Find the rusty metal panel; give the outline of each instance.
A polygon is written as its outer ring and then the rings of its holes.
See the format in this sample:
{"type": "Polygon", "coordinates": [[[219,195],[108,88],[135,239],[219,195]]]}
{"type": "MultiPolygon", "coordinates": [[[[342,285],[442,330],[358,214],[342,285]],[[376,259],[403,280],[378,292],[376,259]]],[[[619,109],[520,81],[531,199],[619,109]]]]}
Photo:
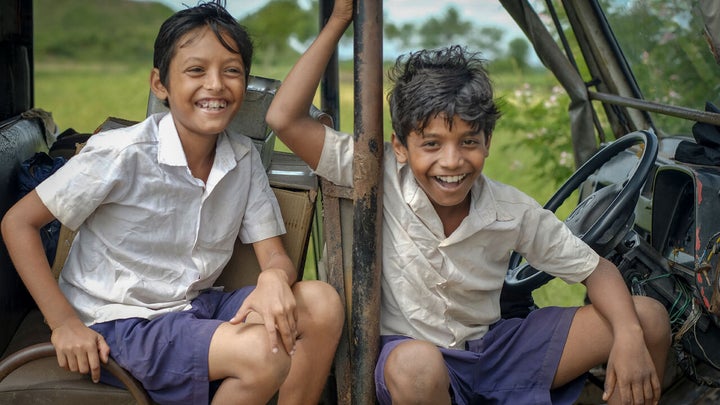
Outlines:
{"type": "Polygon", "coordinates": [[[337,404],[350,404],[351,396],[352,366],[350,360],[349,328],[350,322],[350,308],[349,295],[346,286],[350,285],[345,282],[346,274],[344,262],[343,246],[349,246],[348,241],[343,236],[343,225],[340,206],[341,200],[351,198],[351,189],[337,186],[321,178],[321,183],[323,210],[323,229],[325,248],[324,260],[327,274],[327,282],[335,288],[346,308],[346,321],[335,356],[334,364],[337,389],[337,404]]]}

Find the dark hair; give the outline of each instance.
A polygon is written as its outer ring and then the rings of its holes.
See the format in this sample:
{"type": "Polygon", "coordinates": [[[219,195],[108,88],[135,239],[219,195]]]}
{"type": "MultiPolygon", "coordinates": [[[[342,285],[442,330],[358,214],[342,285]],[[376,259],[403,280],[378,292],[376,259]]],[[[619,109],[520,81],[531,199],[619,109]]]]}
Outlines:
{"type": "Polygon", "coordinates": [[[226,49],[241,56],[245,67],[245,81],[248,82],[253,52],[253,43],[246,29],[238,23],[236,19],[229,14],[224,6],[224,1],[217,0],[212,2],[207,2],[176,12],[163,23],[156,38],[154,46],[153,67],[159,69],[160,82],[167,87],[167,78],[170,63],[176,52],[179,40],[187,33],[199,27],[208,26],[226,49]],[[223,38],[222,34],[228,35],[236,44],[229,43],[223,38]]]}
{"type": "Polygon", "coordinates": [[[491,135],[497,120],[501,114],[493,98],[493,87],[484,66],[484,61],[478,52],[470,52],[461,46],[456,45],[433,50],[423,50],[399,56],[388,76],[394,84],[388,95],[393,130],[401,143],[407,147],[407,137],[413,130],[421,133],[432,119],[442,115],[451,126],[453,117],[457,116],[468,123],[474,131],[483,131],[486,137],[491,135]]]}

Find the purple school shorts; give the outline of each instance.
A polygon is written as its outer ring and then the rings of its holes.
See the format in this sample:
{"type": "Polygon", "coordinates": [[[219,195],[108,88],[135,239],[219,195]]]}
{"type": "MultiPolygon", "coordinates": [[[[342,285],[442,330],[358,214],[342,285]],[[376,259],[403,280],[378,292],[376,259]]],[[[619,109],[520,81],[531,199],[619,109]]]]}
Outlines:
{"type": "MultiPolygon", "coordinates": [[[[579,396],[586,379],[585,375],[560,388],[550,389],[566,340],[569,328],[577,308],[546,307],[534,311],[525,319],[517,318],[497,321],[482,338],[466,342],[465,350],[459,350],[440,348],[449,372],[452,404],[572,404],[579,396]]],[[[384,368],[389,353],[400,343],[410,338],[403,336],[381,336],[381,349],[375,372],[376,393],[380,404],[392,404],[390,394],[385,385],[384,368]]]]}
{"type": "MultiPolygon", "coordinates": [[[[122,319],[96,324],[90,327],[103,336],[111,349],[111,355],[115,361],[142,383],[153,401],[163,404],[207,404],[218,384],[210,382],[208,361],[210,341],[218,326],[233,317],[245,299],[253,291],[252,285],[229,293],[213,290],[204,292],[192,301],[191,310],[169,313],[150,320],[139,318],[122,319]]],[[[108,373],[102,373],[101,381],[114,385],[122,385],[108,373]]]]}

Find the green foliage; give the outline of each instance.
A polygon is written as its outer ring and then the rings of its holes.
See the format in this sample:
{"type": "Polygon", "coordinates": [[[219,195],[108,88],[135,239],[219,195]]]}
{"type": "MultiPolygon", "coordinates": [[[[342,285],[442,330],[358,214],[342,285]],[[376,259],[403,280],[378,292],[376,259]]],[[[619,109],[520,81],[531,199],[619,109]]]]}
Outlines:
{"type": "MultiPolygon", "coordinates": [[[[703,110],[705,101],[720,102],[720,71],[700,31],[703,24],[701,17],[693,8],[693,2],[681,0],[639,0],[624,2],[604,0],[607,11],[607,17],[622,48],[645,99],[657,102],[688,107],[703,110]]],[[[653,115],[656,126],[667,134],[689,133],[689,122],[661,115],[653,115]]]]}
{"type": "Polygon", "coordinates": [[[503,121],[503,125],[508,129],[520,135],[518,141],[505,147],[510,151],[516,151],[522,149],[532,151],[532,155],[529,160],[517,161],[517,165],[531,165],[534,169],[534,175],[537,180],[546,182],[554,187],[560,186],[574,171],[574,161],[567,109],[569,98],[561,87],[557,86],[552,87],[549,94],[544,91],[539,91],[527,83],[516,89],[514,93],[503,100],[504,115],[510,118],[503,121]]]}
{"type": "Polygon", "coordinates": [[[529,49],[529,43],[525,40],[519,38],[515,38],[509,42],[508,47],[508,55],[510,59],[516,63],[519,69],[524,70],[528,67],[529,49]]]}
{"type": "Polygon", "coordinates": [[[459,38],[466,37],[473,27],[471,22],[462,19],[459,11],[454,7],[449,7],[441,18],[432,17],[421,25],[419,31],[422,35],[421,46],[425,48],[434,48],[457,42],[459,38]]]}
{"type": "Polygon", "coordinates": [[[498,61],[502,59],[503,52],[502,43],[504,36],[504,31],[495,27],[482,27],[473,31],[479,34],[473,35],[468,45],[481,50],[487,55],[493,58],[494,61],[498,61]]]}
{"type": "Polygon", "coordinates": [[[485,56],[496,61],[511,60],[515,59],[514,65],[526,65],[528,56],[529,44],[525,38],[515,38],[506,46],[503,42],[505,32],[501,28],[477,25],[475,21],[470,21],[463,18],[461,13],[455,6],[449,6],[443,15],[414,23],[395,24],[391,21],[384,21],[384,31],[385,39],[399,44],[401,49],[434,48],[450,44],[458,44],[482,51],[485,56]],[[520,43],[524,43],[524,49],[520,43]]]}
{"type": "Polygon", "coordinates": [[[71,60],[75,62],[100,61],[126,62],[143,62],[151,64],[154,38],[162,22],[172,14],[172,10],[162,4],[151,2],[138,2],[127,0],[94,0],[90,1],[70,0],[33,0],[34,18],[34,45],[36,58],[40,59],[71,60]]]}
{"type": "Polygon", "coordinates": [[[114,63],[93,63],[63,64],[49,63],[41,59],[36,63],[35,80],[35,106],[51,112],[61,132],[69,127],[83,133],[92,133],[107,117],[112,116],[135,121],[139,121],[145,118],[149,91],[149,66],[114,63]]]}
{"type": "Polygon", "coordinates": [[[302,43],[312,39],[318,34],[318,9],[317,1],[312,2],[313,7],[307,11],[301,8],[296,0],[273,0],[255,13],[244,18],[240,22],[252,33],[256,47],[256,53],[255,62],[260,64],[281,63],[290,64],[299,57],[299,52],[291,47],[289,39],[293,38],[302,43]]]}

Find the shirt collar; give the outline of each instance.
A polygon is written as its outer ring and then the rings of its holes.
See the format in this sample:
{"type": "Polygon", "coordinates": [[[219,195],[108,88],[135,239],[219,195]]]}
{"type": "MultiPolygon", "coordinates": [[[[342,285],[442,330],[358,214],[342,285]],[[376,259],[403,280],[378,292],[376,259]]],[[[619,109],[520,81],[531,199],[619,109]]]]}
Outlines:
{"type": "Polygon", "coordinates": [[[401,194],[404,201],[410,208],[414,214],[437,238],[441,240],[445,239],[444,228],[442,223],[427,195],[417,182],[409,165],[395,161],[398,179],[398,183],[401,189],[401,194]]]}
{"type": "Polygon", "coordinates": [[[488,179],[485,175],[481,175],[472,189],[472,197],[474,202],[471,209],[476,210],[479,218],[481,218],[482,223],[489,223],[495,221],[508,221],[513,219],[517,216],[501,204],[499,204],[496,195],[498,183],[488,179]]]}
{"type": "MultiPolygon", "coordinates": [[[[166,113],[160,120],[158,127],[158,163],[174,166],[187,166],[187,160],[176,128],[171,113],[166,113]]],[[[234,139],[234,135],[228,135],[225,131],[218,136],[214,166],[225,172],[231,170],[242,157],[249,152],[248,146],[234,139]]]]}
{"type": "Polygon", "coordinates": [[[168,113],[161,117],[158,126],[158,163],[174,166],[187,166],[187,160],[181,143],[171,114],[168,113]]]}
{"type": "MultiPolygon", "coordinates": [[[[414,177],[408,165],[396,162],[398,178],[404,200],[419,219],[441,239],[445,239],[443,228],[441,221],[428,197],[420,187],[414,177]]],[[[480,229],[496,221],[508,220],[510,215],[500,210],[494,195],[491,184],[485,176],[481,174],[471,189],[471,205],[469,215],[463,222],[470,222],[472,229],[480,229]]],[[[462,228],[468,225],[463,224],[450,236],[465,238],[462,228]]]]}

